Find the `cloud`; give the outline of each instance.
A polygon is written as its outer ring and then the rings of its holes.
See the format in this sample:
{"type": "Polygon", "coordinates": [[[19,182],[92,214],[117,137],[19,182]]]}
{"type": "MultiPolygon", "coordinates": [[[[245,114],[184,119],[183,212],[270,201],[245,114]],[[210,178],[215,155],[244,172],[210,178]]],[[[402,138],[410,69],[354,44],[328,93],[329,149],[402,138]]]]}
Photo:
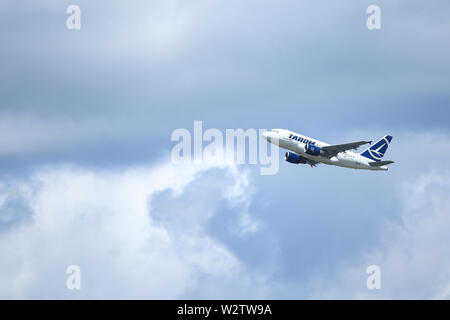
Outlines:
{"type": "Polygon", "coordinates": [[[448,251],[450,220],[450,201],[448,197],[450,190],[450,171],[426,173],[417,178],[409,179],[403,183],[402,192],[403,207],[400,222],[387,222],[378,244],[361,256],[357,263],[348,263],[340,266],[335,278],[327,284],[316,279],[313,298],[378,299],[448,299],[450,295],[450,258],[448,251]],[[381,290],[370,290],[366,288],[366,268],[371,265],[378,265],[381,269],[381,290]]]}
{"type": "Polygon", "coordinates": [[[196,115],[221,124],[255,118],[265,126],[274,120],[298,125],[298,117],[287,119],[277,111],[282,105],[286,112],[320,119],[323,125],[337,127],[342,122],[356,120],[364,127],[371,123],[370,117],[361,117],[361,107],[391,114],[384,122],[421,125],[432,123],[445,125],[435,111],[446,112],[448,69],[448,22],[442,14],[449,3],[441,1],[425,6],[419,1],[382,4],[383,28],[378,32],[369,32],[365,26],[366,9],[370,2],[356,4],[352,2],[276,1],[197,1],[193,3],[173,0],[168,1],[138,1],[131,7],[119,1],[111,1],[106,4],[89,1],[79,1],[82,12],[82,29],[73,33],[65,28],[67,1],[56,4],[50,1],[41,1],[30,4],[25,8],[13,0],[0,13],[6,27],[1,29],[4,42],[0,60],[7,62],[0,77],[2,100],[1,111],[45,117],[51,115],[56,118],[73,117],[78,118],[103,117],[105,113],[121,116],[123,122],[145,116],[155,129],[169,122],[179,126],[183,119],[193,120],[196,115]],[[172,117],[174,111],[185,116],[178,119],[172,117]],[[330,116],[324,117],[325,110],[330,116]]]}
{"type": "MultiPolygon", "coordinates": [[[[265,282],[247,271],[245,265],[222,243],[210,235],[204,226],[220,207],[221,200],[231,208],[228,213],[240,218],[242,212],[249,224],[254,225],[245,209],[251,199],[245,196],[246,189],[240,186],[248,184],[247,177],[243,171],[230,167],[215,168],[165,164],[152,167],[132,168],[122,172],[94,171],[73,167],[41,168],[27,181],[10,181],[0,189],[2,220],[6,201],[13,194],[29,210],[23,214],[18,206],[15,211],[16,216],[26,214],[28,218],[9,226],[0,232],[0,283],[0,297],[5,298],[182,298],[188,293],[202,297],[207,293],[217,297],[235,297],[235,289],[247,297],[260,297],[260,293],[249,290],[259,286],[264,293],[265,282]],[[67,265],[80,265],[82,276],[82,291],[69,291],[65,286],[67,265]],[[173,207],[158,199],[163,194],[169,192],[173,207]],[[199,193],[191,192],[197,185],[210,186],[199,193]]],[[[235,228],[247,233],[247,227],[236,220],[235,228]]]]}
{"type": "Polygon", "coordinates": [[[253,176],[250,167],[238,167],[230,163],[220,166],[212,162],[207,166],[175,166],[169,163],[119,169],[92,169],[76,166],[38,167],[29,178],[3,178],[0,188],[0,248],[1,296],[5,298],[322,298],[385,298],[447,297],[450,282],[446,254],[449,203],[446,197],[450,187],[450,174],[435,162],[429,154],[419,153],[411,163],[411,151],[417,146],[435,146],[443,157],[450,156],[450,141],[445,133],[424,134],[412,133],[396,136],[387,155],[396,162],[387,173],[360,172],[330,167],[312,168],[284,164],[277,176],[253,176]],[[382,291],[368,291],[365,286],[367,265],[378,264],[382,272],[382,291]],[[67,265],[78,264],[82,271],[82,291],[69,291],[65,286],[67,265]],[[348,188],[338,191],[334,182],[347,181],[348,188]],[[329,201],[305,201],[301,199],[313,199],[319,193],[329,201]],[[291,177],[295,174],[309,182],[306,187],[291,177]],[[335,210],[348,204],[352,198],[351,210],[335,210]],[[366,186],[374,184],[369,193],[366,186]]]}
{"type": "Polygon", "coordinates": [[[82,30],[68,31],[65,24],[69,1],[55,2],[44,0],[23,6],[14,0],[0,7],[2,41],[0,85],[0,125],[2,129],[0,140],[0,166],[21,170],[24,164],[33,166],[61,160],[95,166],[109,164],[127,166],[159,157],[167,149],[167,138],[175,128],[191,128],[194,120],[204,120],[205,126],[221,128],[260,128],[287,127],[316,137],[318,128],[328,128],[326,140],[338,139],[352,129],[395,128],[399,130],[448,126],[447,88],[449,69],[448,20],[442,15],[449,3],[442,1],[426,6],[420,1],[382,4],[383,29],[372,33],[365,28],[366,7],[373,3],[294,1],[195,1],[139,1],[132,7],[120,1],[111,1],[106,4],[84,0],[79,2],[82,12],[82,30]],[[342,123],[352,123],[351,129],[342,123]]]}
{"type": "MultiPolygon", "coordinates": [[[[220,297],[253,294],[291,298],[309,297],[311,292],[333,291],[332,281],[351,280],[355,272],[362,272],[361,279],[342,286],[348,296],[365,295],[365,264],[362,253],[371,252],[380,260],[392,261],[380,240],[395,240],[396,230],[384,230],[386,224],[404,228],[401,212],[407,211],[412,196],[397,192],[403,182],[419,183],[422,176],[440,176],[450,153],[448,146],[448,113],[449,38],[448,1],[404,1],[382,4],[382,31],[369,32],[365,25],[367,5],[374,3],[298,1],[198,1],[194,3],[180,0],[137,1],[133,7],[116,0],[104,3],[81,0],[82,30],[74,32],[65,29],[66,8],[71,2],[38,1],[24,5],[10,0],[0,3],[0,33],[2,37],[0,88],[0,178],[0,247],[6,258],[0,264],[5,275],[2,296],[53,297],[96,297],[109,296],[220,297]],[[387,156],[396,162],[387,173],[358,172],[324,166],[313,169],[285,164],[277,176],[261,177],[233,167],[194,169],[143,165],[168,155],[170,133],[178,127],[192,129],[193,121],[201,119],[207,128],[263,128],[284,127],[333,143],[380,137],[387,132],[395,136],[387,156]],[[84,291],[78,293],[65,290],[65,274],[60,274],[70,262],[82,265],[84,291]],[[148,261],[160,260],[167,274],[157,278],[158,266],[148,261]],[[167,286],[157,295],[151,290],[178,281],[180,286],[167,286]],[[309,279],[319,277],[310,287],[303,286],[309,279]],[[142,245],[152,240],[156,246],[142,245]],[[142,276],[148,270],[148,281],[142,276]]],[[[445,287],[440,292],[423,289],[424,294],[444,295],[445,287]]],[[[391,296],[404,294],[400,289],[391,296]]]]}

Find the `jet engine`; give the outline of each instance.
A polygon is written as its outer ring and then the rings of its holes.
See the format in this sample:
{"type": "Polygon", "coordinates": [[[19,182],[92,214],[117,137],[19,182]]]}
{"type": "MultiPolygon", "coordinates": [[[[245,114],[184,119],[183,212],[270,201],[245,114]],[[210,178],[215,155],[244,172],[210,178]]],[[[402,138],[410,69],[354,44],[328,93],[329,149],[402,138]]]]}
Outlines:
{"type": "Polygon", "coordinates": [[[322,151],[320,147],[310,144],[305,144],[304,148],[304,152],[310,155],[314,156],[318,156],[320,155],[322,151]]]}
{"type": "Polygon", "coordinates": [[[306,163],[306,159],[302,157],[301,156],[291,152],[286,152],[285,155],[285,161],[292,163],[297,164],[301,163],[304,164],[306,163]]]}

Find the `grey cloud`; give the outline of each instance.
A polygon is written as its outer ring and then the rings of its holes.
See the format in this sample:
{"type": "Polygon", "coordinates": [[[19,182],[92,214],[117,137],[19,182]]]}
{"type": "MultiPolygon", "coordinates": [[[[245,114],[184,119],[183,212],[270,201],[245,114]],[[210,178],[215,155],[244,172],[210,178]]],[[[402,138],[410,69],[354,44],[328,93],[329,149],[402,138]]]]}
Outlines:
{"type": "Polygon", "coordinates": [[[190,6],[178,1],[160,2],[140,2],[134,8],[117,2],[101,5],[90,2],[80,3],[86,21],[80,33],[66,31],[63,24],[57,29],[56,21],[63,21],[64,15],[56,19],[58,10],[50,5],[41,10],[42,15],[33,15],[36,25],[39,20],[39,34],[31,28],[24,32],[21,26],[33,23],[24,18],[10,24],[13,30],[6,37],[5,59],[16,68],[10,69],[14,76],[2,81],[6,99],[4,108],[16,112],[20,111],[47,114],[85,116],[95,114],[99,117],[103,112],[125,114],[130,111],[151,116],[155,120],[169,121],[171,112],[176,110],[184,115],[195,113],[218,120],[208,109],[221,116],[228,112],[234,117],[238,114],[248,116],[259,110],[272,113],[279,108],[292,112],[305,112],[312,115],[322,108],[336,115],[332,110],[340,107],[352,112],[365,106],[386,110],[407,108],[404,104],[415,100],[404,100],[408,94],[425,101],[435,95],[448,101],[445,84],[449,68],[446,58],[449,48],[444,39],[448,37],[444,21],[434,19],[441,15],[442,7],[433,6],[421,15],[407,8],[422,9],[422,4],[409,2],[405,9],[394,4],[384,4],[383,9],[384,29],[377,33],[365,29],[365,8],[364,4],[338,3],[319,4],[312,2],[248,2],[235,5],[229,2],[200,2],[190,6]]]}
{"type": "Polygon", "coordinates": [[[447,88],[449,69],[448,58],[448,29],[443,14],[448,3],[440,1],[426,6],[420,2],[397,4],[383,4],[383,30],[372,33],[365,28],[365,9],[369,3],[333,2],[318,4],[312,1],[251,2],[203,1],[188,4],[182,1],[142,1],[130,6],[118,1],[104,3],[81,1],[83,25],[80,31],[69,31],[65,27],[67,1],[56,4],[50,1],[32,2],[23,7],[20,2],[10,1],[0,12],[2,21],[7,27],[1,29],[2,39],[0,87],[1,96],[0,116],[5,126],[2,140],[28,151],[30,146],[34,151],[2,159],[5,166],[24,166],[54,161],[122,165],[152,159],[166,151],[171,131],[180,127],[191,128],[193,120],[202,119],[207,126],[222,128],[256,128],[287,127],[317,136],[317,126],[328,129],[334,139],[347,133],[341,125],[351,123],[355,128],[370,129],[380,127],[386,130],[437,127],[445,128],[449,101],[447,88]],[[27,121],[32,122],[26,134],[7,128],[27,121]]]}
{"type": "MultiPolygon", "coordinates": [[[[365,9],[372,2],[254,1],[239,2],[221,1],[140,1],[131,6],[120,1],[101,2],[79,1],[82,11],[82,30],[74,33],[65,29],[65,8],[70,2],[41,1],[25,4],[16,0],[0,3],[1,70],[0,77],[0,176],[2,180],[28,178],[41,169],[69,163],[83,167],[95,176],[106,170],[122,172],[135,165],[169,160],[171,131],[180,127],[192,130],[193,120],[203,120],[205,128],[263,128],[284,127],[333,143],[364,139],[374,139],[386,133],[395,135],[387,156],[397,162],[386,175],[323,167],[314,169],[282,163],[278,176],[261,177],[250,166],[250,178],[257,200],[233,207],[220,193],[218,186],[208,189],[209,178],[194,182],[180,195],[166,191],[155,191],[149,203],[155,206],[155,220],[176,234],[181,231],[174,213],[192,201],[202,209],[215,212],[208,220],[196,208],[188,211],[203,223],[199,230],[214,244],[219,243],[246,268],[257,272],[260,277],[237,272],[236,278],[250,288],[255,285],[267,297],[309,297],[319,284],[308,282],[314,278],[323,278],[325,288],[336,278],[336,265],[352,265],[366,252],[378,247],[386,222],[401,223],[404,198],[399,195],[399,184],[445,168],[441,160],[448,154],[449,54],[448,4],[445,0],[431,3],[404,1],[382,4],[382,31],[372,32],[365,28],[365,9]],[[258,233],[232,234],[233,226],[240,231],[243,212],[259,223],[258,233]],[[194,192],[212,191],[213,200],[201,203],[194,192]]],[[[65,256],[52,266],[43,262],[37,266],[49,272],[34,279],[32,268],[23,265],[26,248],[12,257],[11,264],[26,268],[17,283],[46,283],[46,276],[58,272],[73,259],[65,256]]],[[[232,281],[228,289],[216,293],[213,276],[203,274],[208,283],[203,287],[185,287],[165,294],[201,297],[214,294],[232,297],[239,285],[232,281]]],[[[21,197],[6,203],[1,216],[9,228],[13,214],[19,226],[31,212],[21,197]]],[[[106,275],[94,296],[101,296],[103,288],[114,288],[106,275]]],[[[45,245],[53,240],[35,232],[32,236],[45,245]]],[[[92,251],[83,261],[83,266],[90,266],[97,253],[92,251]]],[[[183,281],[188,269],[171,270],[183,281]]],[[[107,247],[112,253],[98,264],[108,265],[115,249],[107,247]]],[[[29,291],[19,286],[11,295],[29,291]]],[[[136,288],[136,295],[145,294],[144,289],[136,288]]],[[[125,276],[120,288],[128,288],[125,276]]],[[[86,204],[86,211],[99,213],[86,204]]],[[[210,172],[211,182],[219,179],[210,172]]],[[[88,274],[88,279],[95,279],[96,273],[88,274]]]]}

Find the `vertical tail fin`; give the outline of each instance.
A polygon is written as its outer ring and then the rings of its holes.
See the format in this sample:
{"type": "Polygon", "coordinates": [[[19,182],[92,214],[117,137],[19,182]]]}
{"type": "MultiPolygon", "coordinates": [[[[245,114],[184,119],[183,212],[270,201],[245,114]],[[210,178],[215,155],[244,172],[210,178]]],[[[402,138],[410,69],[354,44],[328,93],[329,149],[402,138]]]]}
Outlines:
{"type": "Polygon", "coordinates": [[[381,161],[381,160],[385,153],[392,139],[392,136],[388,135],[386,135],[381,139],[359,154],[362,156],[374,161],[381,161]]]}

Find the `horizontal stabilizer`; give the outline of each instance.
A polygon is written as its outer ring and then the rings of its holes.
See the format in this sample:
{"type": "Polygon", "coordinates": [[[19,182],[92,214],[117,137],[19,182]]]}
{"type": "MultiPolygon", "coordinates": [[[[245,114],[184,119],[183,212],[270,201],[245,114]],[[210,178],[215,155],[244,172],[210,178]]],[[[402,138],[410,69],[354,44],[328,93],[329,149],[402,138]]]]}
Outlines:
{"type": "Polygon", "coordinates": [[[376,162],[369,162],[370,166],[374,167],[378,167],[394,163],[394,161],[378,161],[376,162]]]}

